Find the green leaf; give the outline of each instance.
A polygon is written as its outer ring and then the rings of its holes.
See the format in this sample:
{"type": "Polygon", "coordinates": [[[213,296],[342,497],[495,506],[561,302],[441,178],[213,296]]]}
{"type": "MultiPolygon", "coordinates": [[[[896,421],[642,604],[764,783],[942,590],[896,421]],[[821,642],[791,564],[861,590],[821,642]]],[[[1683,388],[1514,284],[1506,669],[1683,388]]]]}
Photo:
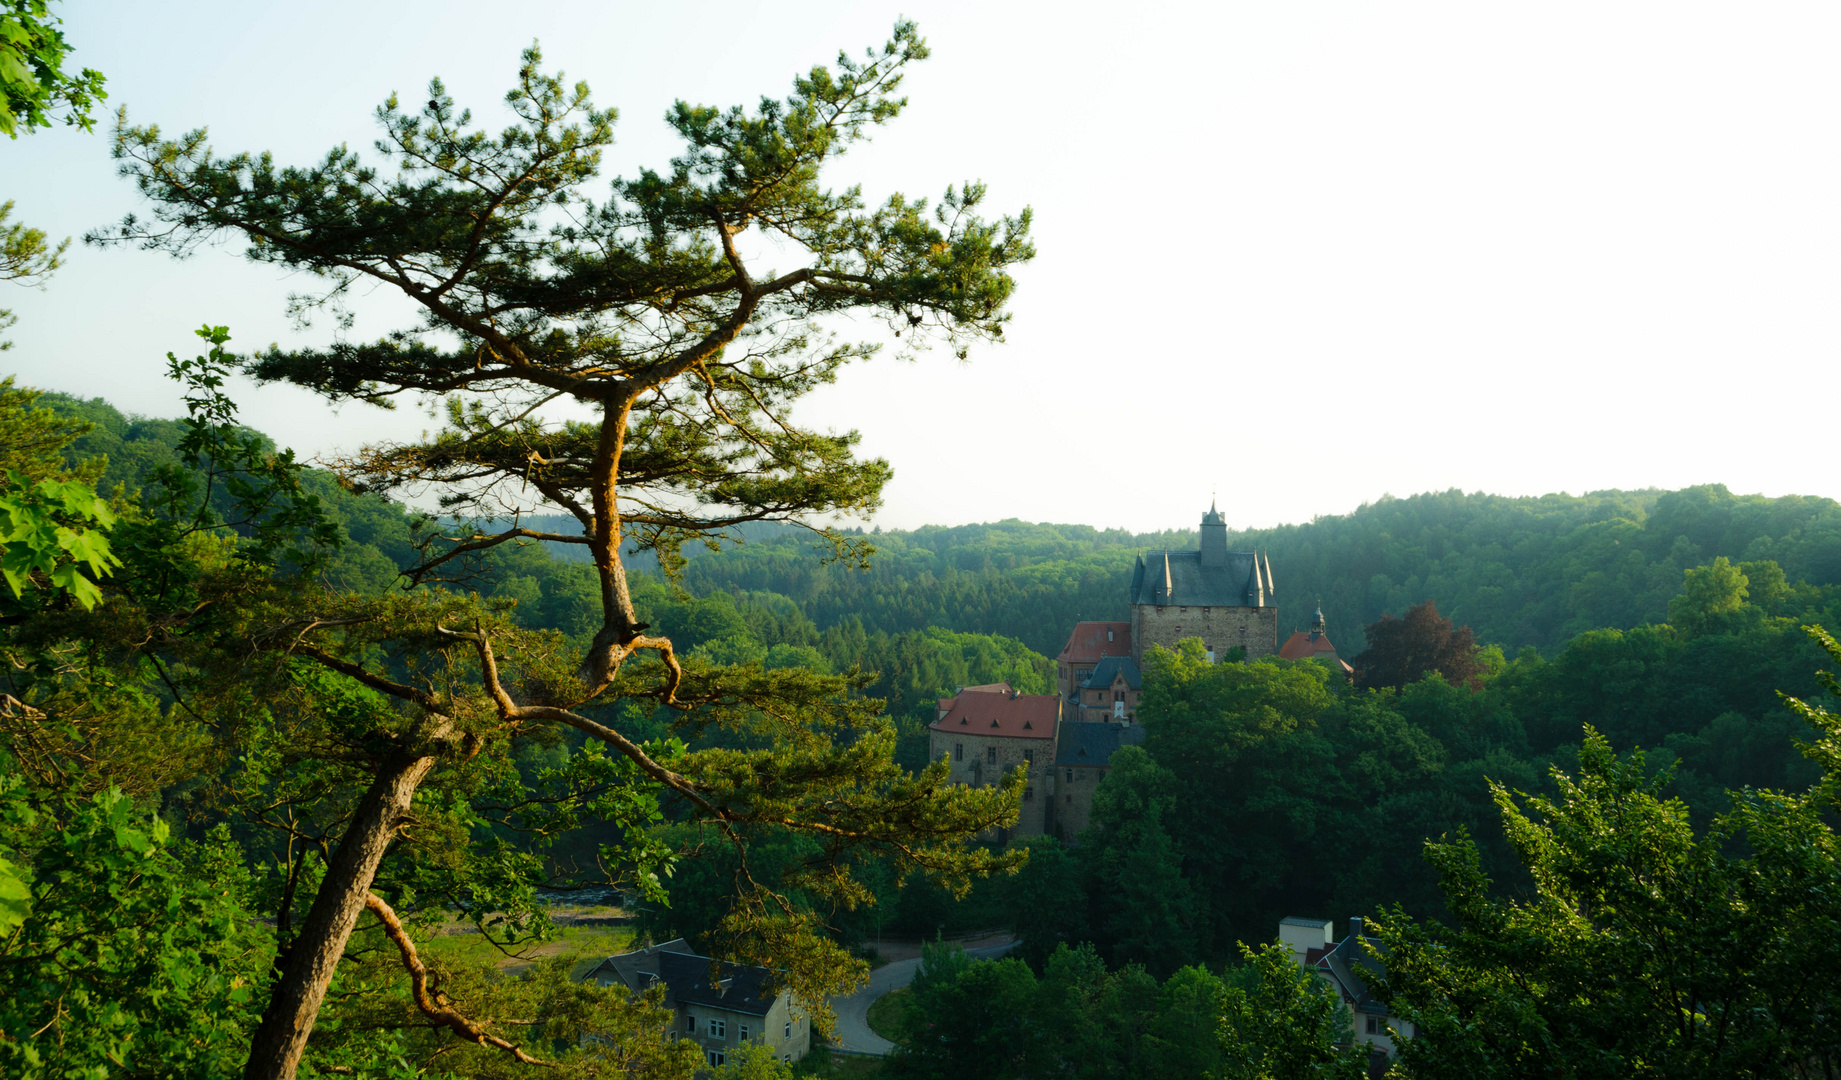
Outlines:
{"type": "Polygon", "coordinates": [[[4,859],[0,859],[0,935],[9,934],[23,923],[30,909],[31,893],[26,876],[27,872],[15,866],[4,859]]]}

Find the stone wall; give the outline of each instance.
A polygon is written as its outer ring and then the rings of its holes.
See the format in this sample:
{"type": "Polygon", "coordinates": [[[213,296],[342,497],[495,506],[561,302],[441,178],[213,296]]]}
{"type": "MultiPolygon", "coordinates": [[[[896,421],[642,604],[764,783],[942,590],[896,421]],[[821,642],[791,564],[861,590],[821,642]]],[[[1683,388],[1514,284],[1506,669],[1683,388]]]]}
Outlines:
{"type": "Polygon", "coordinates": [[[1050,737],[1024,739],[1008,736],[975,734],[969,727],[963,731],[930,729],[930,760],[938,760],[943,754],[949,759],[951,783],[974,787],[996,786],[1010,770],[1027,765],[1029,781],[1016,825],[1009,831],[1013,835],[1036,835],[1044,833],[1044,808],[1048,794],[1043,783],[1053,762],[1055,742],[1050,737]]]}
{"type": "Polygon", "coordinates": [[[1078,840],[1079,834],[1089,826],[1094,793],[1107,771],[1104,767],[1056,767],[1051,784],[1044,785],[1052,790],[1053,808],[1052,833],[1059,839],[1070,842],[1078,840]]]}
{"type": "Polygon", "coordinates": [[[1245,646],[1248,660],[1276,654],[1278,647],[1278,611],[1276,607],[1194,607],[1133,605],[1132,612],[1134,658],[1142,668],[1144,654],[1155,644],[1173,650],[1177,642],[1185,638],[1199,638],[1218,658],[1236,646],[1245,646]]]}

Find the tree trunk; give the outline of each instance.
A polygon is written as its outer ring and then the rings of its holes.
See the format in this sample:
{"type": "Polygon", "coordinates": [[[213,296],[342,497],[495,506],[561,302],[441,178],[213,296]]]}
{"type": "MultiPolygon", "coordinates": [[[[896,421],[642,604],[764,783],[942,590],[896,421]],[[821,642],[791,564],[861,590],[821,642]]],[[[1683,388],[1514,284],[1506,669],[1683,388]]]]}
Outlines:
{"type": "Polygon", "coordinates": [[[292,1080],[334,970],[365,904],[377,868],[397,829],[407,817],[414,792],[438,758],[406,751],[391,755],[380,768],[332,858],[326,876],[293,944],[268,1006],[254,1034],[244,1080],[292,1080]]]}

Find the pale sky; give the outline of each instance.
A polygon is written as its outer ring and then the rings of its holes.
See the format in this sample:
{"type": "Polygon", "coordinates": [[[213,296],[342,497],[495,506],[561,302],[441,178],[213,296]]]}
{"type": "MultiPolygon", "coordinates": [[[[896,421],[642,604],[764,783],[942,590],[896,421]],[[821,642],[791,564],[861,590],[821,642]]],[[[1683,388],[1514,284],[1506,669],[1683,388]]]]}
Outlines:
{"type": "MultiPolygon", "coordinates": [[[[1841,7],[1831,3],[1254,3],[1164,4],[882,3],[245,3],[59,3],[78,64],[105,71],[112,106],[173,132],[206,125],[219,152],[271,149],[282,163],[308,163],[340,141],[369,150],[373,107],[394,89],[413,102],[433,74],[495,129],[524,44],[540,38],[548,61],[621,110],[608,175],[665,163],[677,148],[660,117],[673,98],[724,106],[787,93],[794,73],[883,41],[898,15],[916,18],[934,56],[907,76],[908,112],[839,164],[833,183],[861,182],[870,201],[983,178],[994,210],[1034,207],[1039,258],[1022,270],[1005,345],[853,367],[804,409],[808,423],[863,431],[865,450],[893,462],[883,527],[1020,518],[1142,530],[1193,526],[1214,490],[1233,528],[1303,521],[1379,498],[1454,487],[1516,495],[1721,482],[1740,492],[1841,496],[1831,423],[1841,325],[1841,7]]],[[[233,243],[179,263],[161,254],[77,247],[43,292],[0,286],[18,318],[0,373],[158,417],[181,411],[162,357],[195,347],[200,322],[228,323],[241,347],[330,341],[331,325],[296,331],[284,316],[285,295],[313,285],[242,259],[233,243]]],[[[132,186],[114,176],[104,122],[94,136],[59,128],[0,144],[0,198],[17,201],[15,217],[63,237],[140,209],[132,186]]],[[[246,421],[309,456],[421,431],[426,417],[349,405],[337,414],[299,390],[240,387],[246,421]]],[[[407,322],[404,306],[377,295],[361,301],[353,337],[373,338],[407,322]]]]}

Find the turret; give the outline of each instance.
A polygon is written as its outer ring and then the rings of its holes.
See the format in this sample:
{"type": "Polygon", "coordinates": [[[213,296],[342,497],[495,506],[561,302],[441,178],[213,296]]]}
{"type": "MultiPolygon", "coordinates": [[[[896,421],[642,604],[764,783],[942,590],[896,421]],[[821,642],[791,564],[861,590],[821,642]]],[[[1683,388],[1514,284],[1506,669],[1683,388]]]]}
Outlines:
{"type": "Polygon", "coordinates": [[[1200,564],[1204,567],[1225,567],[1228,562],[1227,531],[1224,519],[1211,501],[1210,510],[1203,516],[1200,533],[1200,564]]]}

